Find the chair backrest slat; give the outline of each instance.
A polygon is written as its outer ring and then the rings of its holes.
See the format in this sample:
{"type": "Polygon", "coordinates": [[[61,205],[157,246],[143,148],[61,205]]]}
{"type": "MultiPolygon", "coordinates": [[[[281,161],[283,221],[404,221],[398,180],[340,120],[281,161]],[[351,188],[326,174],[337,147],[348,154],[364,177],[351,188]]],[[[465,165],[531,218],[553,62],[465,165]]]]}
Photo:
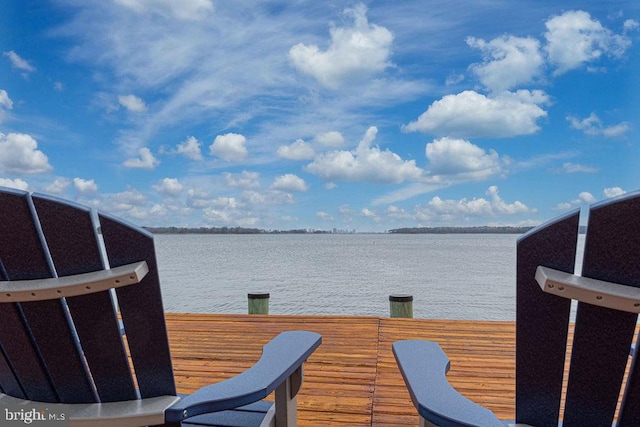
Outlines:
{"type": "MultiPolygon", "coordinates": [[[[70,403],[95,401],[92,385],[67,317],[66,308],[61,300],[51,300],[17,304],[13,303],[0,304],[3,312],[0,324],[2,344],[9,359],[8,364],[14,367],[16,376],[20,380],[26,398],[53,402],[60,401],[70,403]],[[14,340],[20,341],[20,345],[15,345],[14,340]]],[[[52,272],[42,242],[40,232],[32,212],[30,197],[27,193],[9,192],[1,192],[0,197],[0,258],[5,278],[9,280],[19,280],[52,277],[52,272]]]]}
{"type": "Polygon", "coordinates": [[[517,244],[517,293],[516,297],[517,311],[516,335],[516,419],[518,423],[534,425],[541,427],[557,427],[561,401],[566,347],[570,309],[570,300],[543,293],[535,279],[535,272],[538,265],[543,265],[559,270],[572,273],[574,269],[579,219],[579,212],[576,211],[536,229],[520,238],[517,244]]]}
{"type": "Polygon", "coordinates": [[[176,394],[152,234],[107,215],[97,215],[98,225],[89,209],[57,198],[2,188],[0,192],[0,280],[25,280],[67,276],[101,270],[108,266],[115,267],[145,260],[149,271],[141,283],[114,291],[103,291],[74,297],[19,303],[0,303],[0,389],[11,396],[45,402],[80,403],[120,401],[176,394]],[[106,251],[102,251],[96,225],[100,226],[106,251]],[[128,352],[121,332],[119,314],[123,322],[128,352]],[[129,354],[132,360],[134,372],[130,368],[129,354]]]}
{"type": "MultiPolygon", "coordinates": [[[[136,399],[136,393],[115,309],[109,291],[96,293],[66,299],[85,356],[100,400],[106,402],[136,399]]],[[[100,270],[104,267],[90,210],[83,207],[40,196],[34,195],[33,199],[54,265],[59,276],[64,276],[100,270]]]]}
{"type": "Polygon", "coordinates": [[[144,398],[166,395],[172,395],[176,393],[168,341],[153,239],[152,235],[144,230],[125,223],[113,217],[101,214],[99,216],[102,233],[110,266],[115,267],[143,260],[147,262],[149,272],[138,285],[116,289],[117,297],[125,328],[140,394],[144,398]]]}
{"type": "Polygon", "coordinates": [[[636,351],[633,357],[633,362],[629,374],[618,418],[617,426],[619,427],[638,426],[640,419],[640,363],[638,363],[638,356],[640,353],[636,351]]]}
{"type": "MultiPolygon", "coordinates": [[[[575,332],[573,344],[564,421],[566,426],[611,425],[615,414],[637,320],[636,314],[599,307],[583,303],[578,303],[575,332]]],[[[585,247],[582,275],[588,277],[640,288],[640,265],[639,261],[640,235],[637,222],[640,214],[640,197],[631,197],[624,199],[617,199],[596,205],[590,210],[585,247]]]]}

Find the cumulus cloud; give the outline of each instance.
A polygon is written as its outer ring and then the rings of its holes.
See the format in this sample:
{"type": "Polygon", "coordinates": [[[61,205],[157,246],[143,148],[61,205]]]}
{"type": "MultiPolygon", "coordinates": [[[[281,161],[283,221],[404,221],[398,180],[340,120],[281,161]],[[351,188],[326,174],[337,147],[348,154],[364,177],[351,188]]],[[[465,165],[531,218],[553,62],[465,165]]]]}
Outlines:
{"type": "Polygon", "coordinates": [[[62,177],[57,177],[53,182],[45,187],[45,191],[48,193],[61,195],[70,187],[71,183],[69,179],[62,177]]]}
{"type": "Polygon", "coordinates": [[[248,189],[255,189],[260,187],[260,174],[257,172],[244,171],[239,174],[225,173],[224,175],[226,182],[228,186],[233,188],[248,189]]]}
{"type": "Polygon", "coordinates": [[[291,160],[307,160],[311,159],[315,156],[315,152],[312,146],[308,143],[301,139],[299,139],[289,145],[285,145],[278,147],[277,154],[279,157],[291,160]]]}
{"type": "Polygon", "coordinates": [[[323,85],[330,88],[336,88],[346,81],[369,76],[382,71],[391,65],[389,60],[393,38],[392,32],[383,27],[369,23],[366,16],[367,9],[363,4],[359,4],[353,8],[346,9],[344,13],[352,17],[354,21],[352,27],[332,27],[330,31],[331,43],[327,50],[323,51],[316,45],[297,44],[290,49],[289,56],[294,66],[304,73],[312,76],[323,85]]]}
{"type": "Polygon", "coordinates": [[[157,184],[153,186],[153,189],[160,194],[166,196],[170,197],[175,198],[179,197],[182,193],[184,186],[180,183],[178,179],[174,178],[164,178],[157,184]]]}
{"type": "Polygon", "coordinates": [[[13,68],[20,70],[26,73],[29,73],[37,70],[27,61],[21,57],[14,51],[6,51],[2,54],[8,58],[9,58],[13,68]]]}
{"type": "Polygon", "coordinates": [[[608,198],[615,197],[625,194],[627,192],[620,187],[611,187],[609,188],[605,188],[603,191],[604,196],[608,198]]]}
{"type": "Polygon", "coordinates": [[[601,119],[594,113],[591,113],[589,117],[582,119],[569,115],[566,118],[569,122],[572,128],[583,132],[587,135],[594,136],[602,136],[612,138],[622,136],[628,132],[631,128],[630,124],[626,122],[622,122],[616,125],[608,126],[604,126],[601,119]]]}
{"type": "Polygon", "coordinates": [[[29,188],[28,183],[21,179],[17,178],[16,179],[0,178],[0,186],[6,187],[13,188],[26,191],[29,188]]]}
{"type": "Polygon", "coordinates": [[[524,38],[507,35],[488,41],[471,37],[466,40],[470,47],[478,49],[482,52],[484,62],[480,64],[473,64],[470,68],[486,88],[494,92],[500,92],[533,82],[542,73],[545,60],[540,47],[540,43],[537,39],[530,37],[524,38]]]}
{"type": "Polygon", "coordinates": [[[130,188],[125,191],[110,195],[108,203],[110,211],[125,212],[131,213],[132,212],[138,211],[146,206],[148,201],[146,196],[138,190],[130,188]]]}
{"type": "Polygon", "coordinates": [[[73,183],[74,187],[78,193],[84,195],[96,193],[98,191],[98,187],[93,179],[87,180],[80,178],[73,178],[73,183]]]}
{"type": "Polygon", "coordinates": [[[502,92],[494,96],[489,97],[471,90],[452,95],[446,95],[441,99],[432,103],[424,113],[415,121],[403,126],[403,130],[407,132],[420,132],[466,138],[475,137],[509,137],[533,134],[539,130],[538,120],[547,117],[547,112],[540,107],[549,103],[549,97],[545,92],[538,90],[519,90],[515,92],[502,92]]]}
{"type": "Polygon", "coordinates": [[[271,188],[277,190],[288,192],[304,192],[308,190],[308,186],[304,180],[296,175],[292,174],[286,174],[275,178],[271,188]]]}
{"type": "Polygon", "coordinates": [[[435,175],[448,175],[446,176],[468,179],[484,179],[501,172],[501,162],[498,153],[493,150],[487,151],[465,140],[444,137],[426,145],[425,153],[429,161],[429,173],[435,175]]]}
{"type": "Polygon", "coordinates": [[[632,31],[638,30],[640,28],[640,24],[636,21],[632,19],[628,19],[624,21],[623,25],[623,29],[625,33],[632,31]]]}
{"type": "Polygon", "coordinates": [[[556,66],[555,75],[560,75],[606,56],[620,58],[632,42],[625,36],[615,34],[604,26],[597,20],[592,18],[588,12],[582,11],[568,11],[560,15],[552,17],[545,24],[547,31],[544,35],[548,43],[544,48],[552,65],[556,66]]]}
{"type": "Polygon", "coordinates": [[[189,136],[186,140],[178,144],[176,150],[177,153],[183,155],[188,158],[198,161],[203,159],[203,156],[201,152],[201,144],[194,136],[189,136]]]}
{"type": "Polygon", "coordinates": [[[326,180],[342,180],[355,182],[359,181],[385,183],[398,183],[420,179],[425,171],[417,167],[414,160],[406,161],[396,154],[388,150],[382,151],[378,146],[372,146],[377,134],[377,127],[370,127],[354,151],[334,151],[322,154],[304,168],[309,172],[315,174],[326,180]]]}
{"type": "Polygon", "coordinates": [[[517,201],[510,203],[503,200],[499,195],[498,186],[490,186],[486,193],[487,198],[482,197],[470,199],[464,198],[459,200],[449,199],[443,199],[438,196],[433,197],[426,205],[417,207],[415,216],[418,221],[425,222],[454,222],[465,221],[475,217],[489,217],[509,216],[532,213],[536,212],[536,210],[528,207],[524,203],[517,201]]]}
{"type": "Polygon", "coordinates": [[[217,135],[212,145],[210,145],[210,154],[214,155],[228,162],[239,161],[245,158],[248,153],[246,146],[246,139],[242,134],[229,133],[222,135],[217,135]]]}
{"type": "Polygon", "coordinates": [[[127,159],[122,165],[129,168],[150,169],[148,170],[153,169],[159,165],[160,161],[156,159],[149,148],[143,147],[138,150],[139,157],[127,159]]]}
{"type": "Polygon", "coordinates": [[[378,214],[374,211],[371,210],[367,208],[363,208],[360,213],[360,214],[362,217],[376,220],[379,219],[378,214]]]}
{"type": "Polygon", "coordinates": [[[584,191],[579,193],[578,197],[567,202],[562,202],[553,207],[554,210],[565,210],[572,209],[578,206],[582,205],[595,203],[598,200],[589,192],[584,191]]]}
{"type": "Polygon", "coordinates": [[[38,150],[38,143],[34,138],[27,134],[12,133],[6,134],[0,133],[0,169],[3,173],[22,174],[36,174],[49,172],[54,169],[49,163],[48,157],[40,150],[38,150]]]}
{"type": "Polygon", "coordinates": [[[322,133],[316,136],[315,141],[322,145],[330,147],[340,147],[344,145],[345,141],[344,136],[340,132],[334,131],[330,131],[328,132],[322,133]]]}
{"type": "Polygon", "coordinates": [[[124,107],[128,110],[132,112],[136,112],[137,113],[146,111],[147,108],[146,105],[142,99],[134,95],[124,95],[118,96],[118,101],[120,105],[124,107]]]}
{"type": "Polygon", "coordinates": [[[330,221],[335,219],[335,218],[328,213],[324,211],[319,211],[317,212],[316,213],[316,217],[322,220],[330,221]]]}

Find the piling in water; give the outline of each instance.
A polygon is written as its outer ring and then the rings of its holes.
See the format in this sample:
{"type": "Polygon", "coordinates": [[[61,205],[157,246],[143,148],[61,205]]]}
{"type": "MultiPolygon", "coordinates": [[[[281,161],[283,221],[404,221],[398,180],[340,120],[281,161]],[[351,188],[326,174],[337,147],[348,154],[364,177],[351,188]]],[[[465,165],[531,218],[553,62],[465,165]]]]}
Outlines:
{"type": "Polygon", "coordinates": [[[255,293],[248,293],[248,314],[269,314],[269,302],[270,294],[267,292],[257,292],[255,293]]]}
{"type": "Polygon", "coordinates": [[[413,296],[405,294],[393,294],[389,296],[390,306],[390,318],[413,318],[413,296]]]}

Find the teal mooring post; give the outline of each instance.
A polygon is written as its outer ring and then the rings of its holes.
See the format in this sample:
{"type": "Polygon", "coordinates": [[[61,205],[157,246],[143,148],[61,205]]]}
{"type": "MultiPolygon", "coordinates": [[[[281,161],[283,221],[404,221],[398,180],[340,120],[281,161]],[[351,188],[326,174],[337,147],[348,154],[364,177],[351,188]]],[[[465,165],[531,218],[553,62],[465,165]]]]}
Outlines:
{"type": "Polygon", "coordinates": [[[390,318],[413,318],[413,296],[405,294],[394,294],[389,296],[390,306],[390,318]]]}
{"type": "Polygon", "coordinates": [[[248,293],[248,314],[269,314],[269,302],[270,294],[267,292],[257,292],[255,293],[248,293]]]}

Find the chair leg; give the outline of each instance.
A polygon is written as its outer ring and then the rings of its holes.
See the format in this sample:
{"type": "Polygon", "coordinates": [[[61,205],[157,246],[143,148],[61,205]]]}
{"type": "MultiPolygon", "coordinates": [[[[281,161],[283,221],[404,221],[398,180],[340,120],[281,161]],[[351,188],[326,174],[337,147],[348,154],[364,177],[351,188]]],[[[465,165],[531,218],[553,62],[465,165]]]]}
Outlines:
{"type": "Polygon", "coordinates": [[[419,427],[437,427],[436,425],[427,420],[421,416],[419,418],[419,427]]]}
{"type": "Polygon", "coordinates": [[[275,421],[276,427],[297,427],[297,400],[296,396],[301,386],[303,377],[302,366],[301,366],[296,370],[275,390],[275,407],[276,411],[275,416],[275,421]]]}

